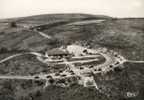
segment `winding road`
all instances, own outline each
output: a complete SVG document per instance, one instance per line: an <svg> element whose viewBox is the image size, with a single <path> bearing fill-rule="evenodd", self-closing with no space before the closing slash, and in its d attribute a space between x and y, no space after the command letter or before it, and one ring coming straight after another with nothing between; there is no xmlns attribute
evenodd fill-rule
<svg viewBox="0 0 144 100"><path fill-rule="evenodd" d="M21 53L12 55L1 60L0 59L0 64L12 59L19 56L26 55L30 54L33 55L40 57L46 57L40 53L34 52L27 52L25 53Z"/></svg>

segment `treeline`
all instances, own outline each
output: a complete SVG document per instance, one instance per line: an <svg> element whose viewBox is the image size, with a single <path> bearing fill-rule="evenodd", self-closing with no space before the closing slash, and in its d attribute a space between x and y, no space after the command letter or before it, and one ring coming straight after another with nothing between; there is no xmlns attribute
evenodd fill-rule
<svg viewBox="0 0 144 100"><path fill-rule="evenodd" d="M0 54L7 53L19 53L26 52L26 50L21 50L13 49L9 49L5 47L1 47L0 50Z"/></svg>

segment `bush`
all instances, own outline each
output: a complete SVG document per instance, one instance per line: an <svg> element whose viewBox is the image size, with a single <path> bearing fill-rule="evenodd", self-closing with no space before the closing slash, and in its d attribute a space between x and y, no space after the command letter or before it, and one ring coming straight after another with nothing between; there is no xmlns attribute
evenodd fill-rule
<svg viewBox="0 0 144 100"><path fill-rule="evenodd" d="M11 22L10 25L10 27L17 27L17 26L16 22Z"/></svg>
<svg viewBox="0 0 144 100"><path fill-rule="evenodd" d="M7 48L3 47L1 48L0 49L0 53L5 53L9 51Z"/></svg>

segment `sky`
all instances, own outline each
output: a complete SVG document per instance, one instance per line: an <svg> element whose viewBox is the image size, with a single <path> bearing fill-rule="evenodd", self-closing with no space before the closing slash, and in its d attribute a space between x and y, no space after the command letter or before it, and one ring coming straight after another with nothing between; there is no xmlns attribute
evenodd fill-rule
<svg viewBox="0 0 144 100"><path fill-rule="evenodd" d="M106 15L114 17L144 17L144 0L0 0L0 19L4 18L19 17L27 16L44 14L61 13L82 13L100 15Z"/></svg>

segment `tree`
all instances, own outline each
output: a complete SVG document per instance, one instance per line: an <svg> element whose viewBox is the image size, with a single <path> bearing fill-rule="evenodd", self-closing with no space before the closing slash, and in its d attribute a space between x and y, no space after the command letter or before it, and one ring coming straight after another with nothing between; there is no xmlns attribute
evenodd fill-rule
<svg viewBox="0 0 144 100"><path fill-rule="evenodd" d="M10 27L17 27L17 26L16 22L11 22L10 25Z"/></svg>
<svg viewBox="0 0 144 100"><path fill-rule="evenodd" d="M8 49L5 47L1 47L0 49L0 53L4 53L8 52Z"/></svg>

